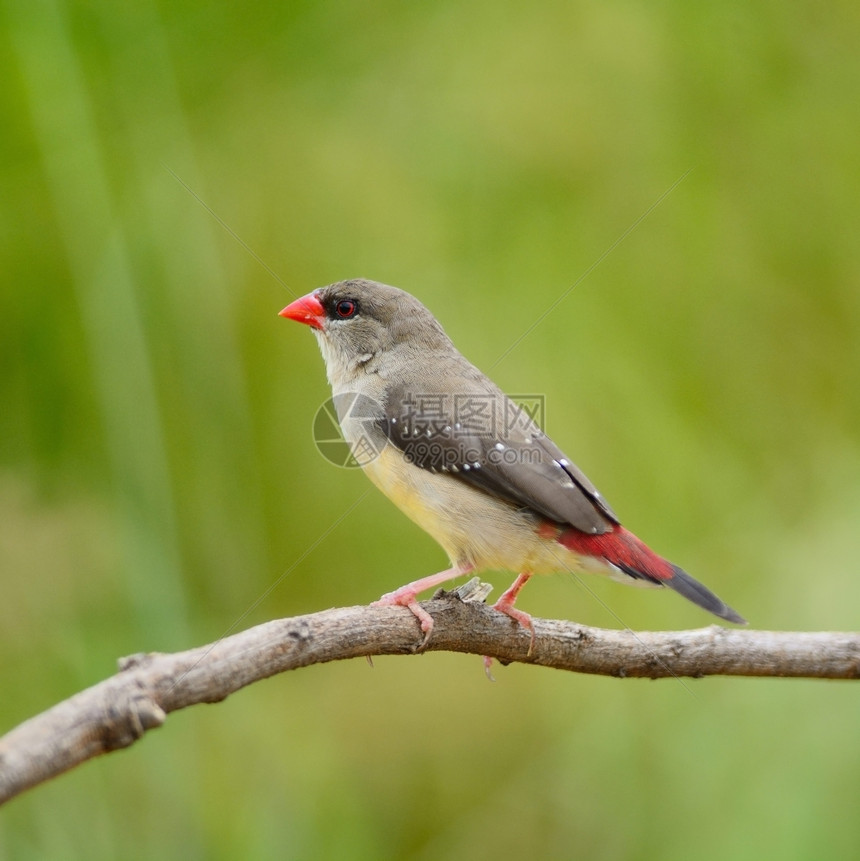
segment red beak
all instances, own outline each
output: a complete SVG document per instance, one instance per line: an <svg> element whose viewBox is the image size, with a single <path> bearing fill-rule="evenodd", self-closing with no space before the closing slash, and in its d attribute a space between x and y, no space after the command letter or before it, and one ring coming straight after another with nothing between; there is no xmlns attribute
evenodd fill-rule
<svg viewBox="0 0 860 861"><path fill-rule="evenodd" d="M279 312L279 316L309 325L317 329L322 329L325 316L324 308L313 292L296 300Z"/></svg>

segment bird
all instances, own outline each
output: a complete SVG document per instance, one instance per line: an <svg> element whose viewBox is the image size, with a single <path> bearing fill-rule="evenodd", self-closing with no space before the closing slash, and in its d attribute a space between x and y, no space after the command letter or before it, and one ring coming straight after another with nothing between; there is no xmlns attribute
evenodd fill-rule
<svg viewBox="0 0 860 861"><path fill-rule="evenodd" d="M514 605L520 592L533 575L567 571L598 573L628 584L669 588L715 616L730 623L746 624L739 614L679 566L662 557L626 528L597 488L525 411L459 352L432 313L410 292L363 278L338 281L301 296L279 312L282 317L308 325L318 340L343 436L369 480L442 547L451 562L446 570L413 581L383 595L375 605L406 607L418 620L423 636L419 649L427 646L435 622L417 600L418 594L466 574L489 570L516 571L516 579L492 606L531 633L530 651L535 638L532 616Z"/></svg>

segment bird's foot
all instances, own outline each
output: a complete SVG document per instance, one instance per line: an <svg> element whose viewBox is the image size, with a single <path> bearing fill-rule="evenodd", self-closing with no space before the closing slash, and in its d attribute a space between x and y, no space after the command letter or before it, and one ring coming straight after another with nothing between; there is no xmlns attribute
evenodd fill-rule
<svg viewBox="0 0 860 861"><path fill-rule="evenodd" d="M527 613L518 609L514 605L519 592L532 576L531 572L522 572L515 581L502 595L496 603L492 605L493 609L508 616L530 632L531 636L527 656L531 656L535 642L535 632L532 617ZM491 673L492 657L483 656L485 672L490 681L494 680Z"/></svg>
<svg viewBox="0 0 860 861"><path fill-rule="evenodd" d="M407 608L419 621L423 637L414 651L421 651L426 648L434 626L433 618L427 611L422 608L416 599L417 591L409 584L396 590L385 594L378 600L372 603L371 606L401 606Z"/></svg>
<svg viewBox="0 0 860 861"><path fill-rule="evenodd" d="M508 616L514 620L527 630L530 631L531 637L527 655L531 656L535 642L535 632L532 617L527 613L512 606L512 602L506 602L503 595L491 608ZM496 681L491 672L493 659L488 656L483 656L484 667L487 678L491 681Z"/></svg>
<svg viewBox="0 0 860 861"><path fill-rule="evenodd" d="M535 631L532 618L527 612L517 609L514 605L520 590L531 577L531 573L524 573L519 575L513 585L505 591L496 603L492 605L493 609L510 617L531 633L528 655L532 654L535 642Z"/></svg>
<svg viewBox="0 0 860 861"><path fill-rule="evenodd" d="M527 656L532 656L535 643L535 631L532 618L529 614L512 606L512 603L504 602L504 596L498 601L491 608L508 616L530 632L530 641ZM485 656L485 667L489 673L488 659Z"/></svg>
<svg viewBox="0 0 860 861"><path fill-rule="evenodd" d="M531 653L535 638L535 632L532 617L527 613L507 603L500 599L491 608L508 616L517 622L523 627L531 633L531 642L529 650L529 655Z"/></svg>
<svg viewBox="0 0 860 861"><path fill-rule="evenodd" d="M382 596L371 606L402 606L408 609L419 621L423 635L422 641L416 646L415 651L422 651L427 647L434 625L433 619L429 613L420 606L416 599L419 593L442 584L459 576L469 573L473 568L469 565L462 565L416 580Z"/></svg>

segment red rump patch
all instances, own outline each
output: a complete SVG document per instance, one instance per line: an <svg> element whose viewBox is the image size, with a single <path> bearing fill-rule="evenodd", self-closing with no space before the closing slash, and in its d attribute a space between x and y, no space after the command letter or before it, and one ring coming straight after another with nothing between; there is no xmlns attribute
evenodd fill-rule
<svg viewBox="0 0 860 861"><path fill-rule="evenodd" d="M604 560L619 567L631 576L659 581L672 579L674 572L671 564L655 553L632 533L620 526L615 526L612 531L596 535L588 534L572 528L564 529L558 536L557 541L567 549L582 556L593 557Z"/></svg>

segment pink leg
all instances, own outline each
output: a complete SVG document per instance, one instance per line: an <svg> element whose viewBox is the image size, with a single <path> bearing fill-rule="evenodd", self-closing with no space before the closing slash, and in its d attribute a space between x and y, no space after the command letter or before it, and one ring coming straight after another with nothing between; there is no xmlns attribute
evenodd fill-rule
<svg viewBox="0 0 860 861"><path fill-rule="evenodd" d="M493 606L494 609L509 616L534 634L533 626L531 616L523 611L516 609L514 605L517 598L524 585L528 582L532 575L530 572L525 572L518 575L514 583L507 589Z"/></svg>
<svg viewBox="0 0 860 861"><path fill-rule="evenodd" d="M372 606L404 606L419 620L424 637L418 649L424 648L427 644L434 625L432 617L418 604L416 597L418 593L437 586L457 577L468 573L472 570L472 566L456 566L441 572L413 581L391 592L384 594L378 601L373 602Z"/></svg>
<svg viewBox="0 0 860 861"><path fill-rule="evenodd" d="M532 652L535 640L535 632L531 616L525 612L517 609L514 605L519 593L531 577L531 572L524 572L519 574L513 584L507 589L493 606L494 609L512 618L531 633L531 639L528 654ZM491 670L492 658L484 656L485 671L490 679L492 679Z"/></svg>

